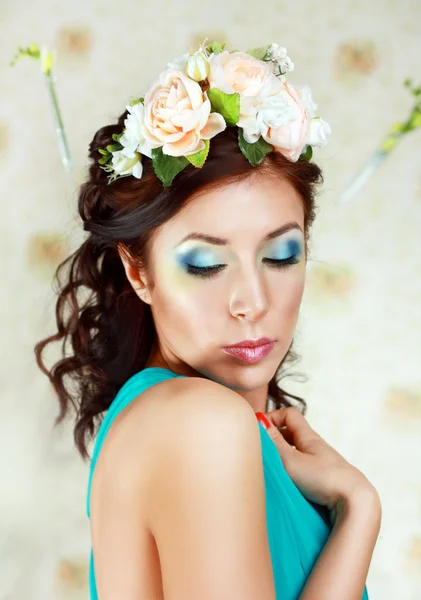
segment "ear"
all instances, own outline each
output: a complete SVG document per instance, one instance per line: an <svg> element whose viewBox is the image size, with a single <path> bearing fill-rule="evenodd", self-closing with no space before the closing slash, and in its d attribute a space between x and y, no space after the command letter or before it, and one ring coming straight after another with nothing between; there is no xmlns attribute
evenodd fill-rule
<svg viewBox="0 0 421 600"><path fill-rule="evenodd" d="M126 251L122 250L119 244L118 252L124 268L127 278L134 290L141 300L150 305L151 301L145 269L140 268L135 266L130 262Z"/></svg>

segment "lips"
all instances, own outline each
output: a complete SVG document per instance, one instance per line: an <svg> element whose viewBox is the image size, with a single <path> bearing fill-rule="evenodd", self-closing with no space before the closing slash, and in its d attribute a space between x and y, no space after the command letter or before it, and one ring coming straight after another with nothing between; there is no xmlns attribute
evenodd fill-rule
<svg viewBox="0 0 421 600"><path fill-rule="evenodd" d="M235 344L229 346L223 347L226 348L253 348L259 346L260 346L274 342L274 340L270 338L264 337L255 340L251 339L245 340Z"/></svg>
<svg viewBox="0 0 421 600"><path fill-rule="evenodd" d="M254 363L259 361L266 357L272 350L274 346L274 341L269 340L269 342L263 344L251 346L249 345L238 345L226 347L225 346L222 350L226 353L244 362L249 363Z"/></svg>

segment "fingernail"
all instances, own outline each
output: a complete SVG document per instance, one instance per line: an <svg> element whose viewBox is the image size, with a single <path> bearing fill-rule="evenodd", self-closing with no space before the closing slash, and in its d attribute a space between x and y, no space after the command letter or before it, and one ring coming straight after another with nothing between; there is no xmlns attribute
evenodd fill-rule
<svg viewBox="0 0 421 600"><path fill-rule="evenodd" d="M255 415L259 422L261 422L263 426L267 429L269 428L271 424L262 412L256 412Z"/></svg>

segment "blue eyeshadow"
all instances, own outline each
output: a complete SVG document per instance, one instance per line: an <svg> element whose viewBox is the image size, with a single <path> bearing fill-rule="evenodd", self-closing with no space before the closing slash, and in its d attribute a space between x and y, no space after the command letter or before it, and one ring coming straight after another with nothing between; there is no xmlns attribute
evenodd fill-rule
<svg viewBox="0 0 421 600"><path fill-rule="evenodd" d="M211 252L205 250L199 249L194 249L184 253L180 253L178 259L181 265L184 265L188 264L200 267L212 266L218 263L217 259L213 256Z"/></svg>
<svg viewBox="0 0 421 600"><path fill-rule="evenodd" d="M213 252L208 249L200 248L193 248L188 250L178 250L176 253L177 260L182 267L186 269L186 265L190 265L201 268L210 267L220 263L220 262ZM277 247L274 245L272 252L265 253L268 257L280 260L284 260L295 256L300 257L302 250L302 244L296 239L291 239L282 242Z"/></svg>
<svg viewBox="0 0 421 600"><path fill-rule="evenodd" d="M301 253L301 245L298 240L294 239L290 239L279 248L277 252L273 252L276 256L274 257L282 260L289 258L293 256L299 256Z"/></svg>

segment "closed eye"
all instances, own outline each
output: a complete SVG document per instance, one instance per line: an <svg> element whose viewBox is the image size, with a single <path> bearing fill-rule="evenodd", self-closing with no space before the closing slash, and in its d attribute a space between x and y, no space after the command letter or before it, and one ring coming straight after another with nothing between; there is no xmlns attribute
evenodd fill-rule
<svg viewBox="0 0 421 600"><path fill-rule="evenodd" d="M185 263L185 266L188 273L197 276L205 278L210 278L216 275L221 271L228 265L224 264L220 264L209 266L203 267L199 267ZM296 256L292 256L286 259L265 258L262 260L273 268L280 269L286 268L291 265L299 263L299 258Z"/></svg>

